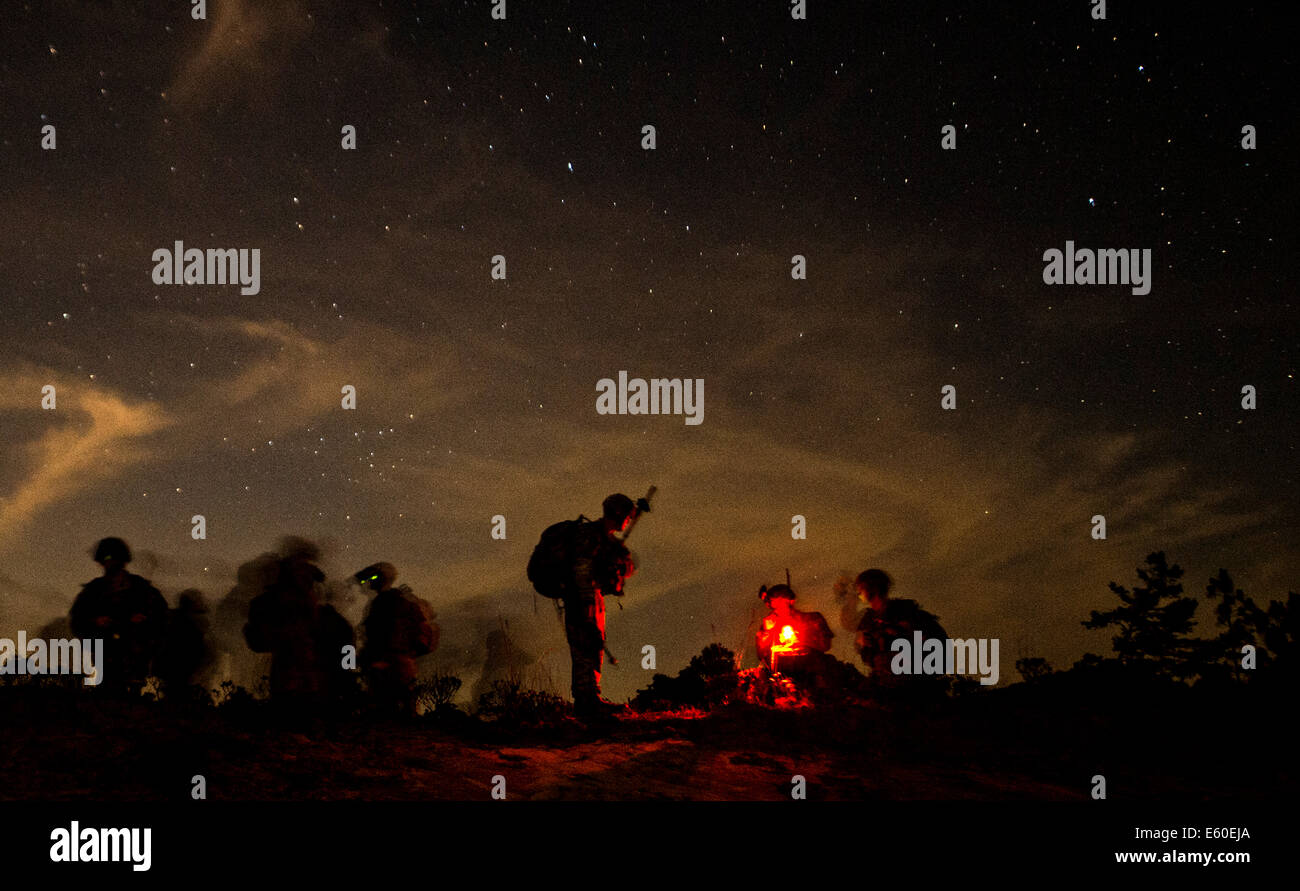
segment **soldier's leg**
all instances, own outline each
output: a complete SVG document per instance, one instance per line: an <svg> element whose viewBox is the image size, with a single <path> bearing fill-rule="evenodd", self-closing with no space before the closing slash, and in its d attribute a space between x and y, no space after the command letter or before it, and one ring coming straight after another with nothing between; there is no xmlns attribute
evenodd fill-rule
<svg viewBox="0 0 1300 891"><path fill-rule="evenodd" d="M389 687L387 673L388 663L380 662L368 665L364 671L364 678L368 695L372 703L381 708L386 706L389 696Z"/></svg>
<svg viewBox="0 0 1300 891"><path fill-rule="evenodd" d="M590 639L590 629L576 623L566 623L566 635L570 647L572 667L571 690L575 702L596 698L599 694L599 666L593 657Z"/></svg>
<svg viewBox="0 0 1300 891"><path fill-rule="evenodd" d="M416 697L417 669L414 658L403 656L395 663L400 680L400 687L398 708L403 714L412 715L416 713Z"/></svg>
<svg viewBox="0 0 1300 891"><path fill-rule="evenodd" d="M373 662L367 669L366 680L371 701L379 710L391 712L404 710L408 699L413 702L414 669L412 665L408 682L408 674L399 657L387 657L382 660Z"/></svg>
<svg viewBox="0 0 1300 891"><path fill-rule="evenodd" d="M571 692L576 702L581 684L580 679L582 672L580 652L582 652L579 637L579 631L575 623L570 619L570 609L566 604L565 615L565 629L566 639L570 650L571 662Z"/></svg>
<svg viewBox="0 0 1300 891"><path fill-rule="evenodd" d="M130 683L130 672L128 663L123 657L122 650L119 642L110 638L105 641L104 663L100 688L110 692L114 696L119 697L128 695Z"/></svg>

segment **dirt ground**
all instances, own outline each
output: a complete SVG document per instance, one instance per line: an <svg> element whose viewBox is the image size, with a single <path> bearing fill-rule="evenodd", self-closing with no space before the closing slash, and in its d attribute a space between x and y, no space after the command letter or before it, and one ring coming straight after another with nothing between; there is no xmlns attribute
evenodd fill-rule
<svg viewBox="0 0 1300 891"><path fill-rule="evenodd" d="M483 722L459 713L402 722L366 718L286 723L261 708L234 715L227 710L166 707L163 702L97 702L84 695L40 696L45 691L0 689L0 727L6 741L0 753L0 798L24 800L161 800L189 798L195 775L203 776L209 800L486 800L500 775L510 800L789 800L796 775L804 777L809 800L935 799L1060 800L1088 798L1094 773L1106 773L1112 797L1203 800L1256 797L1280 781L1266 764L1259 767L1269 781L1260 783L1249 773L1206 770L1192 747L1182 762L1154 752L1184 746L1189 729L1165 723L1166 738L1142 742L1092 714L1051 715L948 705L921 713L861 706L826 712L747 709L628 716L594 728L568 718L540 728Z"/></svg>

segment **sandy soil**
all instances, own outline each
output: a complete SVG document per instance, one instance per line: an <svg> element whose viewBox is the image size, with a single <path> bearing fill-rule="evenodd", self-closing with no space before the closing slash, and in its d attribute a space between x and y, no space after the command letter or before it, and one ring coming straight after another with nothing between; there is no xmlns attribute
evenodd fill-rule
<svg viewBox="0 0 1300 891"><path fill-rule="evenodd" d="M1087 798L1091 774L1104 769L1111 787L1132 797L1205 799L1253 797L1256 785L1239 771L1230 776L1146 757L1094 716L997 715L953 704L925 713L892 712L869 706L820 714L750 709L628 717L592 728L567 718L543 729L482 723L462 715L397 723L366 718L287 725L256 709L238 714L212 709L169 709L159 702L109 703L82 696L38 697L35 691L0 690L5 745L0 753L0 798L34 800L186 799L195 775L205 776L209 799L296 800L342 799L487 800L495 776L503 776L511 800L788 800L794 775L806 777L808 798L827 800L913 799L1052 800Z"/></svg>

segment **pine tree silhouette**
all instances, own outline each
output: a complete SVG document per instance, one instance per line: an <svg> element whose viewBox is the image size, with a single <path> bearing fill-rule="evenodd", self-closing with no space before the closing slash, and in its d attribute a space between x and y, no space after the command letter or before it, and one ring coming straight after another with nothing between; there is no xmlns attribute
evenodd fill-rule
<svg viewBox="0 0 1300 891"><path fill-rule="evenodd" d="M1236 588L1227 570L1220 569L1218 575L1210 579L1206 589L1206 597L1212 602L1216 601L1216 621L1224 629L1216 639L1207 642L1205 649L1206 677L1216 681L1248 682L1253 674L1270 675L1279 679L1296 671L1297 636L1300 631L1300 596L1290 591L1286 602L1271 600L1267 608L1261 608L1240 589ZM1243 648L1248 645L1256 648L1256 670L1242 668Z"/></svg>
<svg viewBox="0 0 1300 891"><path fill-rule="evenodd" d="M1184 597L1181 579L1183 571L1177 564L1169 565L1163 551L1148 555L1146 568L1138 567L1137 573L1143 585L1130 590L1112 581L1108 587L1120 598L1122 605L1106 612L1091 611L1090 619L1082 621L1084 627L1095 630L1115 626L1119 629L1112 645L1120 663L1127 669L1140 670L1159 677L1181 679L1197 673L1197 657L1203 650L1203 643L1188 636L1195 624L1193 617L1198 604L1194 598Z"/></svg>

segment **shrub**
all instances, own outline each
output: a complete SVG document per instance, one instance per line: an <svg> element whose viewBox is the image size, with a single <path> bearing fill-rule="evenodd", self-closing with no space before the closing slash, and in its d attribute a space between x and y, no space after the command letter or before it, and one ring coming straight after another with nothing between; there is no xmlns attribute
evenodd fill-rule
<svg viewBox="0 0 1300 891"><path fill-rule="evenodd" d="M483 719L518 725L541 725L558 723L571 713L571 705L560 696L547 692L523 688L517 681L497 681L488 692L481 695L478 702L477 713Z"/></svg>
<svg viewBox="0 0 1300 891"><path fill-rule="evenodd" d="M460 678L450 674L437 674L425 680L418 682L415 687L415 695L417 703L422 704L427 711L436 711L449 705L461 688L462 682Z"/></svg>

